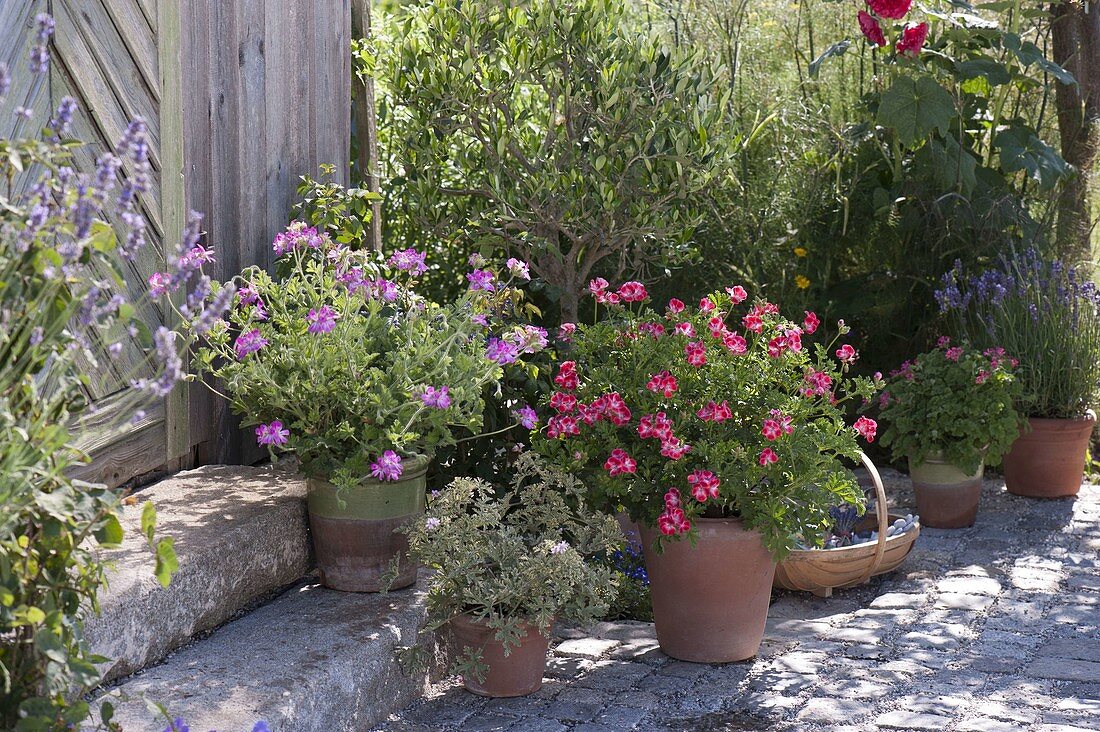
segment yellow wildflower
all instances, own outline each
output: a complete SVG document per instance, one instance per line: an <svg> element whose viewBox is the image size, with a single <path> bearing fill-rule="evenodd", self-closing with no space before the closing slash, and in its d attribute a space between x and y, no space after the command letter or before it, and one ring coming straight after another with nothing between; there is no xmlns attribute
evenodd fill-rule
<svg viewBox="0 0 1100 732"><path fill-rule="evenodd" d="M810 286L811 282L808 278L803 275L799 274L794 278L794 282L799 289L806 289Z"/></svg>
<svg viewBox="0 0 1100 732"><path fill-rule="evenodd" d="M804 247L799 246L795 247L793 251L796 256L802 258L808 256L808 250Z"/></svg>

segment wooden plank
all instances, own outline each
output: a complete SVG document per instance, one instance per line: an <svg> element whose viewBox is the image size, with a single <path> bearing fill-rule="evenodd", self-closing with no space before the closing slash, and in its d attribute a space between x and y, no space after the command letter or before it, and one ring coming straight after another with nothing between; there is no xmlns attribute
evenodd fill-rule
<svg viewBox="0 0 1100 732"><path fill-rule="evenodd" d="M163 133L161 140L161 203L165 242L175 242L181 239L186 217L185 206L183 120L183 94L181 73L181 9L177 3L164 2L158 5L157 22L159 65L161 71L160 116ZM182 383L166 398L165 445L164 461L171 461L190 453L191 447L188 410L189 384ZM175 326L174 314L166 314L166 325Z"/></svg>
<svg viewBox="0 0 1100 732"><path fill-rule="evenodd" d="M159 6L158 0L138 0L138 4L145 19L149 26L153 29L155 38L157 29ZM168 0L168 2L178 2L178 0ZM223 0L215 0L215 2L219 2Z"/></svg>
<svg viewBox="0 0 1100 732"><path fill-rule="evenodd" d="M119 428L96 430L86 425L82 427L78 446L90 455L92 462L69 471L72 477L91 482L104 483L112 487L120 485L137 476L159 469L164 463L164 446L166 442L165 418L162 405L154 405L149 408L145 417L135 424L124 421ZM95 417L106 425L116 421L131 411L131 405L127 401L101 406Z"/></svg>
<svg viewBox="0 0 1100 732"><path fill-rule="evenodd" d="M145 87L155 101L159 103L160 84L157 42L154 29L146 19L135 0L102 0L104 8L141 76Z"/></svg>
<svg viewBox="0 0 1100 732"><path fill-rule="evenodd" d="M31 74L28 68L29 53L34 44L36 31L35 16L46 9L46 0L33 0L26 3L0 3L0 60L8 66L12 81L8 94L0 102L0 133L8 138L27 136L35 137L48 121L52 113L49 91L48 75ZM31 110L35 113L29 121L14 115L15 109L21 106ZM22 176L12 192L19 192L25 189L28 176Z"/></svg>

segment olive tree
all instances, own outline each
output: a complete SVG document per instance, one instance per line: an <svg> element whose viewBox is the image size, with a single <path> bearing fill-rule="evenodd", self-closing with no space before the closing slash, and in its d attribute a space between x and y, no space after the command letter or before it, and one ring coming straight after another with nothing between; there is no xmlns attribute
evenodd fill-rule
<svg viewBox="0 0 1100 732"><path fill-rule="evenodd" d="M377 71L385 99L382 111L393 174L389 184L404 206L429 220L443 212L462 212L461 220L440 221L476 244L495 243L526 259L559 301L563 320L576 319L579 299L591 275L638 276L652 264L666 264L684 252L709 183L725 171L733 139L715 67L697 51L671 48L627 21L623 0L487 0L480 2L443 0L407 11L392 28L390 42L380 46Z"/></svg>

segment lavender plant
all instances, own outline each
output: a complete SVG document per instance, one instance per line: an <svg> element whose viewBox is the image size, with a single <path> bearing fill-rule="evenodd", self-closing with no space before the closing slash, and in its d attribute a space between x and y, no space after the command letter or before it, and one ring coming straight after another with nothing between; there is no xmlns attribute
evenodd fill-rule
<svg viewBox="0 0 1100 732"><path fill-rule="evenodd" d="M960 264L944 275L935 294L940 310L957 333L980 348L1002 347L1020 361L1016 374L1023 387L1021 410L1031 417L1079 418L1100 402L1100 293L1086 269L1066 265L1059 260L1045 261L1034 248L1002 257L995 267L976 274L964 272Z"/></svg>
<svg viewBox="0 0 1100 732"><path fill-rule="evenodd" d="M124 343L140 340L143 325L134 318L138 304L126 300L121 260L133 260L147 239L136 199L149 187L151 174L145 122L134 119L113 151L100 155L95 170L79 172L73 168L73 151L80 143L69 136L76 103L64 98L41 136L0 139L0 181L7 183L0 197L0 505L0 670L0 728L7 730L65 730L81 727L91 711L78 692L98 684L97 660L82 643L82 616L98 609L96 595L104 580L104 550L118 546L122 539L119 492L68 478L69 469L89 459L74 444L84 418L95 412L89 396L98 374L121 374L143 388L126 390L119 397L120 415L135 411L151 398L167 393L175 379L172 331L157 332L163 368L140 352L124 362ZM156 559L155 573L167 585L177 564L171 539L155 539L155 508L148 502L142 512L142 531ZM36 43L29 58L30 71L40 75L49 69L48 41L54 30L54 20L44 14L37 17ZM8 92L11 76L0 63L0 99ZM119 222L128 233L120 242L108 220ZM111 729L110 708L105 707L99 725ZM121 427L96 416L100 430Z"/></svg>

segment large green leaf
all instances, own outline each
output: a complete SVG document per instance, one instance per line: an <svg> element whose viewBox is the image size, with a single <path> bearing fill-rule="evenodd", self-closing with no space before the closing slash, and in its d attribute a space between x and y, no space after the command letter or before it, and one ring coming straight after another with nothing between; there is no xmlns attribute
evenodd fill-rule
<svg viewBox="0 0 1100 732"><path fill-rule="evenodd" d="M1048 144L1036 136L1034 132L1026 127L1014 125L1003 130L996 135L995 144L998 149L1002 171L1009 173L1024 171L1044 189L1049 190L1060 180L1074 172L1074 168L1068 163Z"/></svg>
<svg viewBox="0 0 1100 732"><path fill-rule="evenodd" d="M908 77L901 77L883 94L877 117L879 124L894 130L902 144L914 145L936 131L947 133L955 113L954 103L950 93L930 77L921 77L915 80Z"/></svg>

